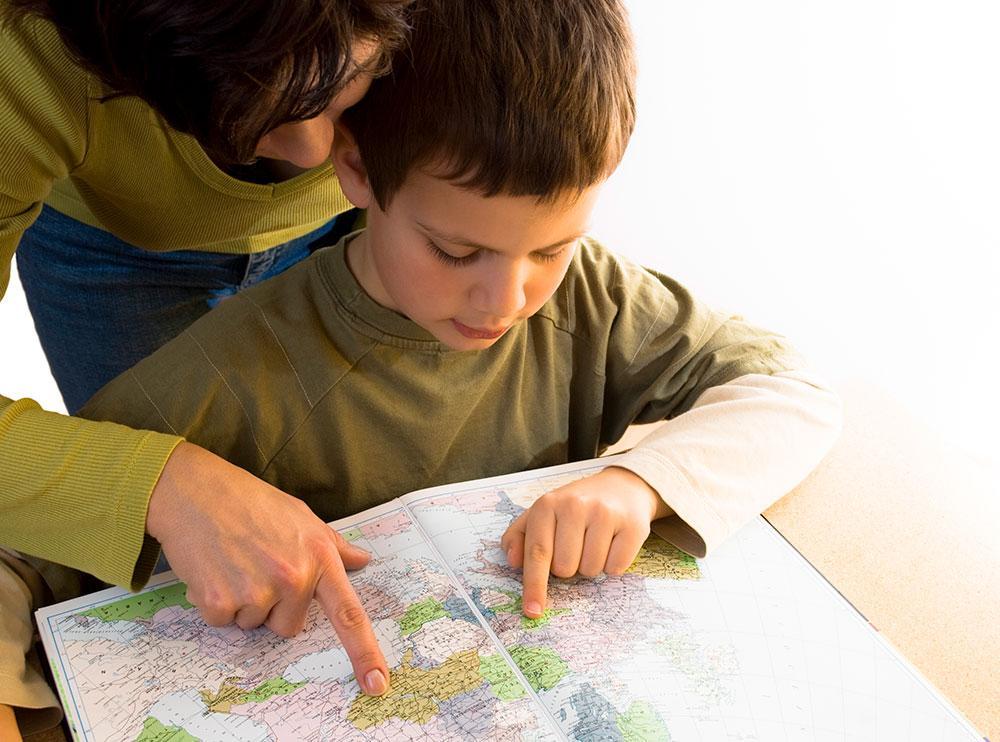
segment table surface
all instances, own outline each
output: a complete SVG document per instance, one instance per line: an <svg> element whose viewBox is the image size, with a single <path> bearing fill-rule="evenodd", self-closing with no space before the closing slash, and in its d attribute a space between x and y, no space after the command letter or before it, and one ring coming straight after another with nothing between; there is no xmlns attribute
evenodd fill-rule
<svg viewBox="0 0 1000 742"><path fill-rule="evenodd" d="M859 610L877 630L989 739L1000 740L1000 477L994 468L948 447L945 441L868 383L854 382L837 387L844 403L844 430L833 450L805 481L764 513L769 522ZM624 450L657 425L633 427L613 450Z"/></svg>
<svg viewBox="0 0 1000 742"><path fill-rule="evenodd" d="M904 409L886 400L877 390L858 383L841 390L845 405L845 426L841 439L820 467L795 490L765 512L765 517L949 700L989 739L1000 739L1000 478L994 466L950 448L938 434L915 422Z"/></svg>
<svg viewBox="0 0 1000 742"><path fill-rule="evenodd" d="M877 389L858 382L839 389L845 405L845 427L840 440L821 465L800 486L765 512L765 516L876 628L988 738L1000 740L1000 543L996 533L1000 518L1000 480L989 466L948 448L935 433L916 423L902 408L887 400ZM634 427L614 450L634 445L650 426ZM58 729L53 736L30 736L30 742L60 740Z"/></svg>

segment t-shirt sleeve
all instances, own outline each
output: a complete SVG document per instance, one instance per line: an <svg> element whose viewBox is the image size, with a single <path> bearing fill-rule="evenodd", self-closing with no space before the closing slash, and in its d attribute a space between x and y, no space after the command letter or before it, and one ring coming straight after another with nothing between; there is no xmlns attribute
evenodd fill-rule
<svg viewBox="0 0 1000 742"><path fill-rule="evenodd" d="M256 439L255 426L249 417L251 411L235 390L226 384L237 375L229 376L200 346L195 336L187 331L100 389L80 411L80 415L89 419L115 421L132 426L172 433L209 450L252 473L260 473L266 458Z"/></svg>
<svg viewBox="0 0 1000 742"><path fill-rule="evenodd" d="M260 293L249 290L224 301L169 342L100 389L78 413L91 420L104 420L179 436L214 453L260 477L274 453L284 443L305 411L296 395L287 393L290 380L274 370L283 367L283 349L270 332L265 319L247 293Z"/></svg>
<svg viewBox="0 0 1000 742"><path fill-rule="evenodd" d="M603 327L605 335L591 337L595 358L603 358L604 367L595 371L603 375L605 395L601 437L603 447L619 441L628 426L671 419L688 411L706 390L749 374L770 374L804 367L804 360L785 337L746 322L742 317L712 309L672 278L636 265L591 243L584 245L582 274L600 277L586 292L577 289L573 309L579 327Z"/></svg>
<svg viewBox="0 0 1000 742"><path fill-rule="evenodd" d="M738 316L709 308L673 279L635 265L590 243L581 257L586 264L580 275L591 276L589 292L577 291L576 312L590 313L584 327L603 327L605 335L589 337L592 345L604 344L604 401L601 436L604 447L618 441L630 424L668 421L624 457L620 466L636 473L655 489L674 513L659 531L684 550L701 557L803 479L831 447L840 429L840 401L816 376L805 371L806 363L785 337L756 326ZM598 317L601 312L609 318L602 324Z"/></svg>

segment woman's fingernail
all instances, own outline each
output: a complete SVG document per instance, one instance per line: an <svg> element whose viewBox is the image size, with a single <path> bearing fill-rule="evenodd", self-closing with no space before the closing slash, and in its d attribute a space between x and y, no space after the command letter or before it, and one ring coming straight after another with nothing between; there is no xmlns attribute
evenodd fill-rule
<svg viewBox="0 0 1000 742"><path fill-rule="evenodd" d="M379 669L373 669L366 675L365 680L368 692L373 695L382 695L387 689L387 683L384 675Z"/></svg>
<svg viewBox="0 0 1000 742"><path fill-rule="evenodd" d="M513 549L511 546L506 552L506 556L508 564L512 564L512 555Z"/></svg>
<svg viewBox="0 0 1000 742"><path fill-rule="evenodd" d="M537 602L532 601L527 603L524 605L525 613L539 618L542 614L542 610L541 605Z"/></svg>

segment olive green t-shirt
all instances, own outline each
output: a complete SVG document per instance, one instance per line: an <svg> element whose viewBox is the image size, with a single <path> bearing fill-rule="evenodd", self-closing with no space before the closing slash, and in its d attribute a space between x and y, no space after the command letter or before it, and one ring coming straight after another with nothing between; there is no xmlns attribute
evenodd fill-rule
<svg viewBox="0 0 1000 742"><path fill-rule="evenodd" d="M769 374L798 367L802 363L784 338L705 307L673 280L630 263L588 239L581 241L563 283L537 314L516 325L485 351L453 351L408 319L375 303L357 283L346 263L344 245L351 235L284 274L227 300L171 342L99 391L80 414L180 435L211 450L303 500L326 521L374 506L413 489L594 457L620 438L630 424L668 419L686 412L704 390L748 374Z"/></svg>

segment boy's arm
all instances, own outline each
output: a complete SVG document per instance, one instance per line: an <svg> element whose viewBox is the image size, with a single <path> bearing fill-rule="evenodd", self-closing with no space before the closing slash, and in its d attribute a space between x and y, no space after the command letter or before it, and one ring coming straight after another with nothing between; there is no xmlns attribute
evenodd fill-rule
<svg viewBox="0 0 1000 742"><path fill-rule="evenodd" d="M543 616L549 572L557 576L621 574L628 568L656 520L653 530L682 549L699 558L804 478L826 453L840 430L840 406L838 398L808 372L777 372L771 375L751 374L705 391L690 410L661 426L611 467L544 495L512 523L500 542L512 567L523 567L523 603L525 615L532 618Z"/></svg>
<svg viewBox="0 0 1000 742"><path fill-rule="evenodd" d="M513 523L505 538L513 541L512 564L525 561L525 600L527 605L530 572L533 597L544 606L544 585L551 563L558 567L561 553L588 563L591 551L606 570L619 571L631 561L649 528L650 516L665 518L665 534L680 547L700 557L800 481L816 465L835 440L840 426L840 403L824 384L803 370L805 363L785 338L704 306L673 279L641 268L588 242L579 253L580 266L568 276L560 297L576 337L592 346L591 356L604 362L594 375L602 386L600 443L611 446L631 424L668 421L612 469L626 476L611 481L603 472L545 496L557 506L564 522L587 521L601 532L610 516L621 522L613 539L604 534L598 549L591 546L589 524L566 529L574 538L560 538L559 527L547 528L547 506L533 505L523 522Z"/></svg>
<svg viewBox="0 0 1000 742"><path fill-rule="evenodd" d="M608 330L601 434L604 445L616 443L630 424L667 421L624 458L622 465L651 486L675 514L665 521L666 532L678 546L698 556L706 553L802 480L820 461L839 434L841 414L839 401L822 380L807 371L808 365L785 337L746 322L743 318L709 308L674 280L595 249L591 274L611 276L594 302L613 318Z"/></svg>
<svg viewBox="0 0 1000 742"><path fill-rule="evenodd" d="M841 407L839 399L816 375L806 371L787 371L770 374L749 374L704 391L688 411L663 424L632 449L617 465L634 473L655 489L674 513L654 526L656 532L690 554L702 557L805 478L832 447L841 429Z"/></svg>

